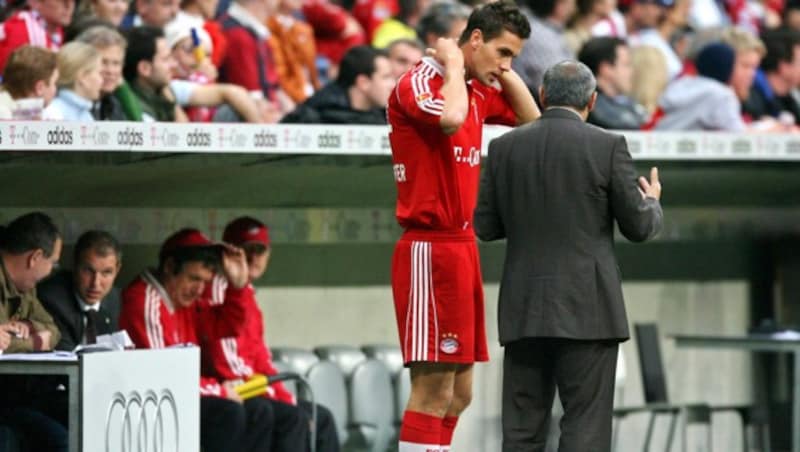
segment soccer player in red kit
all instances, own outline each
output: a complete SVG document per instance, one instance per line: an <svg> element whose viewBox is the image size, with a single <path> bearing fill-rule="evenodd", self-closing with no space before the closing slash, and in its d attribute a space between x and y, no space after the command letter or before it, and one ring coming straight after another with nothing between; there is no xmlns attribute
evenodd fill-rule
<svg viewBox="0 0 800 452"><path fill-rule="evenodd" d="M473 362L488 361L481 276L472 219L478 193L483 123L517 125L535 120L541 115L528 89L511 67L511 61L519 52L530 33L529 22L513 2L505 0L487 4L474 10L459 41L441 38L422 61L401 77L389 100L388 111L394 175L398 190L396 216L404 232L395 249L392 265L392 285L400 342L406 365L410 367L412 390L403 418L399 440L399 452L448 452L458 417L471 401Z"/></svg>

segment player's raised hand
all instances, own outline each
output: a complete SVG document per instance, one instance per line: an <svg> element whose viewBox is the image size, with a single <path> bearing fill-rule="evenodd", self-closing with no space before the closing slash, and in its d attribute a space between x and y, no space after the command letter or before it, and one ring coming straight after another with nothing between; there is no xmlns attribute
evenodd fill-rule
<svg viewBox="0 0 800 452"><path fill-rule="evenodd" d="M639 189L643 198L647 197L651 197L659 200L660 198L662 187L659 179L658 168L652 166L649 181L644 177L639 177Z"/></svg>
<svg viewBox="0 0 800 452"><path fill-rule="evenodd" d="M426 54L436 59L441 64L446 67L451 68L458 67L463 68L464 65L463 54L457 43L453 38L438 38L434 47L426 49Z"/></svg>
<svg viewBox="0 0 800 452"><path fill-rule="evenodd" d="M248 266L245 252L242 249L226 243L227 244L223 244L222 259L222 265L224 274L227 280L236 288L242 288L248 283Z"/></svg>

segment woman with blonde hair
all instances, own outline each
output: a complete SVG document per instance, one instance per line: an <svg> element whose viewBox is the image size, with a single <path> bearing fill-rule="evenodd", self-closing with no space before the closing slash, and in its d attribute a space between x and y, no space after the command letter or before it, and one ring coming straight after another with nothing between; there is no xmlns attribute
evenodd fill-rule
<svg viewBox="0 0 800 452"><path fill-rule="evenodd" d="M101 72L101 56L93 46L82 42L72 42L67 44L60 49L58 56L58 62L59 78L57 83L59 91L57 96L46 110L52 117L76 121L94 121L91 111L93 103L100 98L103 79Z"/></svg>
<svg viewBox="0 0 800 452"><path fill-rule="evenodd" d="M632 61L633 71L631 96L640 104L645 107L646 111L652 115L658 106L658 102L668 83L668 72L666 59L661 50L655 47L649 46L632 47Z"/></svg>

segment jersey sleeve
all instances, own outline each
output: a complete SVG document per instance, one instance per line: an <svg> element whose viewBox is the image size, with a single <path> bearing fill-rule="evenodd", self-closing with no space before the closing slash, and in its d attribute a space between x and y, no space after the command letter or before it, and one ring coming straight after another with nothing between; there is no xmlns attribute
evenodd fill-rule
<svg viewBox="0 0 800 452"><path fill-rule="evenodd" d="M510 104L505 97L502 92L496 89L490 87L484 90L486 96L486 118L485 123L490 124L498 124L502 125L515 126L517 122L517 117Z"/></svg>
<svg viewBox="0 0 800 452"><path fill-rule="evenodd" d="M227 393L225 387L220 384L215 378L202 376L200 378L200 395L205 396L226 397Z"/></svg>
<svg viewBox="0 0 800 452"><path fill-rule="evenodd" d="M137 348L165 348L164 331L160 316L160 301L156 295L151 293L142 285L134 285L123 291L123 302L119 322L120 328L126 331Z"/></svg>
<svg viewBox="0 0 800 452"><path fill-rule="evenodd" d="M397 106L402 112L416 121L431 126L439 126L444 105L444 100L439 87L441 82L428 73L417 68L401 78L392 94L396 99L392 104Z"/></svg>

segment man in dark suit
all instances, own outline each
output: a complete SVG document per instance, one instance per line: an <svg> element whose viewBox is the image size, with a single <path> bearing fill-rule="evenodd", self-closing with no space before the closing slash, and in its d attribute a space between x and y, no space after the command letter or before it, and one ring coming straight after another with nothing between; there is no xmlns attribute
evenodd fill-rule
<svg viewBox="0 0 800 452"><path fill-rule="evenodd" d="M121 266L121 250L118 242L112 235L104 231L87 231L79 237L74 250L74 271L62 271L38 285L37 293L47 311L52 315L61 333L61 339L55 348L59 350L73 350L77 345L96 343L96 336L113 333L118 330L118 320L120 309L120 290L113 285Z"/></svg>
<svg viewBox="0 0 800 452"><path fill-rule="evenodd" d="M566 61L549 68L539 92L544 112L540 120L511 131L491 142L474 221L477 234L483 240L507 239L506 255L499 300L499 337L505 347L503 391L503 452L544 451L556 386L565 410L559 452L602 452L610 450L614 381L619 342L629 338L619 270L614 253L614 220L626 238L637 243L653 237L661 229L663 214L659 201L661 190L656 167L651 170L651 179L638 178L624 138L584 123L596 100L596 82L590 70L581 63Z"/></svg>

